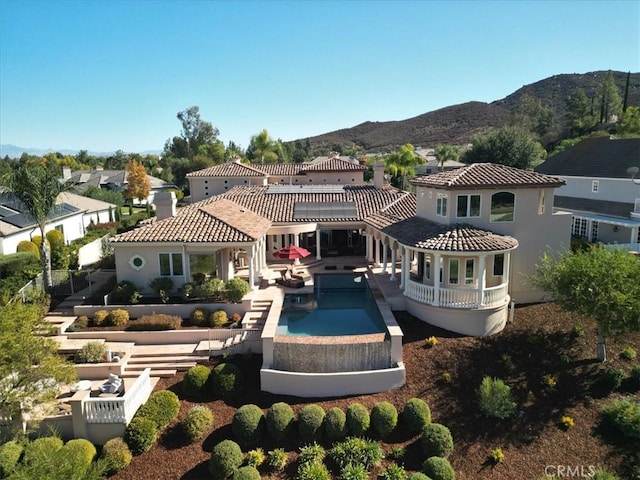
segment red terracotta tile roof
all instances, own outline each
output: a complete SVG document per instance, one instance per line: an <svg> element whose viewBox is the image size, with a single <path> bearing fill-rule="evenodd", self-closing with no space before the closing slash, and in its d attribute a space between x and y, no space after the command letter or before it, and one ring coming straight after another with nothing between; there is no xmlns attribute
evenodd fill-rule
<svg viewBox="0 0 640 480"><path fill-rule="evenodd" d="M487 230L480 229L467 225L445 225L432 222L420 217L412 217L394 222L390 219L379 216L372 216L365 222L395 239L402 244L419 249L448 252L484 252L508 250L517 247L518 243L516 239L508 236L499 235Z"/></svg>
<svg viewBox="0 0 640 480"><path fill-rule="evenodd" d="M181 208L175 216L156 221L116 236L111 240L118 243L133 242L174 242L197 243L233 243L254 242L267 232L271 225L271 221L229 200L216 197Z"/></svg>
<svg viewBox="0 0 640 480"><path fill-rule="evenodd" d="M559 178L537 173L533 171L519 169L499 164L485 163L476 163L459 168L416 178L410 181L413 185L449 189L490 188L512 188L542 186L561 186L566 183Z"/></svg>
<svg viewBox="0 0 640 480"><path fill-rule="evenodd" d="M185 177L245 177L250 176L254 177L258 176L265 177L265 173L257 169L252 165L235 162L229 162L217 165L193 172L188 173Z"/></svg>
<svg viewBox="0 0 640 480"><path fill-rule="evenodd" d="M336 158L328 158L318 162L307 164L302 164L302 171L321 171L330 172L353 171L362 171L367 170L365 166Z"/></svg>

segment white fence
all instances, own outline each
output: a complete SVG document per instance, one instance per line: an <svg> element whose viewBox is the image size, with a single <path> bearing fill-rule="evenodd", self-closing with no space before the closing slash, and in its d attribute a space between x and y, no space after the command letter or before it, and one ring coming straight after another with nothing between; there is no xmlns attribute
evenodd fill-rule
<svg viewBox="0 0 640 480"><path fill-rule="evenodd" d="M506 301L508 294L508 285L504 284L494 287L490 287L483 290L483 302L481 306L478 301L478 289L452 289L440 288L437 294L434 286L426 285L409 280L408 279L404 294L408 297L420 303L450 308L470 309L484 307L491 307L499 305Z"/></svg>
<svg viewBox="0 0 640 480"><path fill-rule="evenodd" d="M85 399L83 403L83 412L86 422L91 424L100 423L121 423L128 424L140 406L146 402L152 390L150 378L150 369L146 368L122 397L106 398L100 398L90 397Z"/></svg>

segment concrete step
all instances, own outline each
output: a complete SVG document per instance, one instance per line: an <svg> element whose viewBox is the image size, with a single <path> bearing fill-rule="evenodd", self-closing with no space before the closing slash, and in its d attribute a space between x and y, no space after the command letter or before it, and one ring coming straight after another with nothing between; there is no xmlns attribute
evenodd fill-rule
<svg viewBox="0 0 640 480"><path fill-rule="evenodd" d="M201 355L209 355L209 350L214 351L219 351L223 350L224 346L224 342L216 340L212 340L210 343L208 340L204 340L199 343L194 352Z"/></svg>
<svg viewBox="0 0 640 480"><path fill-rule="evenodd" d="M162 378L169 378L175 376L178 370L172 369L160 369L152 368L149 374L153 377ZM126 378L133 378L137 377L141 374L143 370L134 370L130 371L126 371L119 377Z"/></svg>
<svg viewBox="0 0 640 480"><path fill-rule="evenodd" d="M198 344L192 343L186 344L153 345L135 345L131 351L133 356L137 357L146 355L153 356L161 356L184 355L192 354L196 348Z"/></svg>
<svg viewBox="0 0 640 480"><path fill-rule="evenodd" d="M195 360L190 362L156 362L127 364L126 370L127 372L136 371L141 371L146 368L150 368L153 375L153 371L159 369L165 370L169 369L177 371L185 371L196 365L197 363Z"/></svg>
<svg viewBox="0 0 640 480"><path fill-rule="evenodd" d="M189 363L196 362L202 360L201 356L195 355L176 355L174 356L134 356L129 359L128 365L135 365L147 363L147 364L156 363Z"/></svg>

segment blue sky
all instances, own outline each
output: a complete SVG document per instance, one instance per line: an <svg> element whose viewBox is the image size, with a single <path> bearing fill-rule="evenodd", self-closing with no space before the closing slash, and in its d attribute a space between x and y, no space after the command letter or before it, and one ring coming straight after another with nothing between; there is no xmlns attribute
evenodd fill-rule
<svg viewBox="0 0 640 480"><path fill-rule="evenodd" d="M292 140L345 128L367 121L401 120L443 107L473 100L490 102L504 97L519 88L555 74L603 70L640 71L640 1L375 1L140 1L70 1L0 0L0 143L40 148L137 151L162 149L165 141L181 132L176 113L194 104L200 107L201 117L219 129L221 140L247 146L251 137L265 127L273 138Z"/></svg>

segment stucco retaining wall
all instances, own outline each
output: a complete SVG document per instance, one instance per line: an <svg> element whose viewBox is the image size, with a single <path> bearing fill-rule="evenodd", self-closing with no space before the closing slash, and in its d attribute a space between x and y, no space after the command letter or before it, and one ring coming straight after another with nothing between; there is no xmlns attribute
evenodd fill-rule
<svg viewBox="0 0 640 480"><path fill-rule="evenodd" d="M84 315L90 318L94 315L96 311L103 310L110 311L116 309L123 309L128 311L131 318L138 318L144 315L159 314L163 314L179 316L183 318L189 318L192 311L199 307L211 311L222 309L226 311L229 317L235 313L242 315L247 311L251 309L252 298L246 298L240 303L196 303L174 304L149 304L121 305L80 305L74 306L74 314L79 316Z"/></svg>

